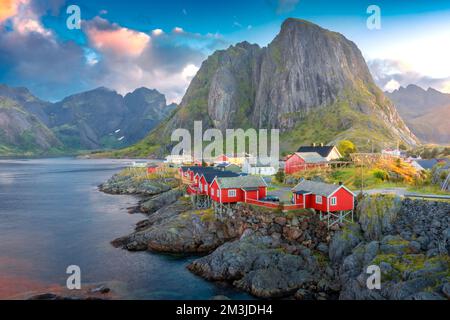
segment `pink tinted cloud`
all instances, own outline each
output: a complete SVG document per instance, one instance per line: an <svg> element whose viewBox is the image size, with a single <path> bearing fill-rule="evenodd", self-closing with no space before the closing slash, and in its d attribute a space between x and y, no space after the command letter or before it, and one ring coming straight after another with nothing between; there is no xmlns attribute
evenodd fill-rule
<svg viewBox="0 0 450 320"><path fill-rule="evenodd" d="M111 25L107 28L102 27L94 23L91 23L87 25L86 33L92 45L98 50L112 52L120 56L128 56L135 57L141 55L144 50L150 42L150 36L144 33L115 25ZM96 19L100 21L103 25L105 23L104 19L97 17Z"/></svg>
<svg viewBox="0 0 450 320"><path fill-rule="evenodd" d="M0 3L0 24L8 19L13 17L18 14L19 9L20 5L29 3L29 0L1 0Z"/></svg>

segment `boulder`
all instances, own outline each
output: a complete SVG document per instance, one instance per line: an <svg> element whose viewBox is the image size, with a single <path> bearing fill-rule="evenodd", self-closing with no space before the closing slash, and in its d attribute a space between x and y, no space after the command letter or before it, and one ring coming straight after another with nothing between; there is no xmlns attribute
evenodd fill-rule
<svg viewBox="0 0 450 320"><path fill-rule="evenodd" d="M377 241L381 240L383 234L388 234L394 230L394 223L402 206L402 202L401 198L389 195L379 195L375 196L369 196L360 201L357 207L357 216L365 238L369 241L373 240Z"/></svg>
<svg viewBox="0 0 450 320"><path fill-rule="evenodd" d="M341 263L345 256L350 254L353 248L355 248L363 239L360 228L358 224L353 224L345 227L343 230L336 232L331 240L329 250L329 257L332 263Z"/></svg>

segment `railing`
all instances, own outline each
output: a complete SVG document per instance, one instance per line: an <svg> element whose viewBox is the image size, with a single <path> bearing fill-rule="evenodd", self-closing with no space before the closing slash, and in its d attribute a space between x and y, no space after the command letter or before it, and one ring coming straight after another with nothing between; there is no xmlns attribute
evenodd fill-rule
<svg viewBox="0 0 450 320"><path fill-rule="evenodd" d="M272 208L274 209L279 208L279 204L269 202L265 202L257 200L251 199L246 199L246 203L254 205L263 207Z"/></svg>
<svg viewBox="0 0 450 320"><path fill-rule="evenodd" d="M405 194L404 197L413 198L431 199L449 200L450 200L450 195L440 195L414 194Z"/></svg>
<svg viewBox="0 0 450 320"><path fill-rule="evenodd" d="M293 205L295 204L289 205L276 203L260 201L261 200L248 199L247 198L246 203L258 206L274 209L280 209L284 211L298 210L304 208L303 205Z"/></svg>

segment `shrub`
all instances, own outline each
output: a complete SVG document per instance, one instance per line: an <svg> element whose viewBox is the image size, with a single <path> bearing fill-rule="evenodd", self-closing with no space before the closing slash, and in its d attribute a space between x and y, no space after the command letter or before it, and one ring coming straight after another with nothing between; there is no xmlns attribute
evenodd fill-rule
<svg viewBox="0 0 450 320"><path fill-rule="evenodd" d="M337 147L339 151L345 159L346 158L352 153L355 153L356 151L356 147L352 141L347 140L343 140L341 141L340 141Z"/></svg>
<svg viewBox="0 0 450 320"><path fill-rule="evenodd" d="M281 170L277 172L275 176L276 181L277 181L281 183L283 183L285 180L285 172Z"/></svg>
<svg viewBox="0 0 450 320"><path fill-rule="evenodd" d="M383 181L385 181L389 179L389 174L384 170L380 169L377 169L373 170L373 176L377 179Z"/></svg>

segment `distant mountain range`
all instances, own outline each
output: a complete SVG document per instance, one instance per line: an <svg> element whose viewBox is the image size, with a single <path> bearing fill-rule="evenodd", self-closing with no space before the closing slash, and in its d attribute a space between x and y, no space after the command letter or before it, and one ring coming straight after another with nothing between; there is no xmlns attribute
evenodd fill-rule
<svg viewBox="0 0 450 320"><path fill-rule="evenodd" d="M399 88L391 93L387 92L385 93L394 103L406 123L415 135L424 142L450 145L450 94L446 94L438 91L432 88L425 90L415 85L408 86Z"/></svg>
<svg viewBox="0 0 450 320"><path fill-rule="evenodd" d="M205 61L191 83L177 111L141 142L120 152L121 156L146 156L150 154L160 156L171 150L170 135L175 128L192 129L194 120L202 120L205 127L224 129L229 128L281 128L282 151L296 151L298 146L314 142L333 143L343 139L351 139L363 150L368 149L372 143L379 148L401 142L407 145L414 145L419 141L410 131L401 118L393 104L375 84L364 59L358 47L342 35L325 29L306 21L291 18L284 22L278 35L267 47L262 48L257 45L243 42L224 50L217 51Z"/></svg>
<svg viewBox="0 0 450 320"><path fill-rule="evenodd" d="M0 156L19 155L39 155L68 153L83 150L111 149L125 147L137 142L147 135L154 127L173 112L177 108L175 104L167 105L165 96L155 90L140 88L124 96L106 88L100 88L68 97L58 103L52 103L40 100L34 96L25 88L14 88L4 85L0 85Z"/></svg>

